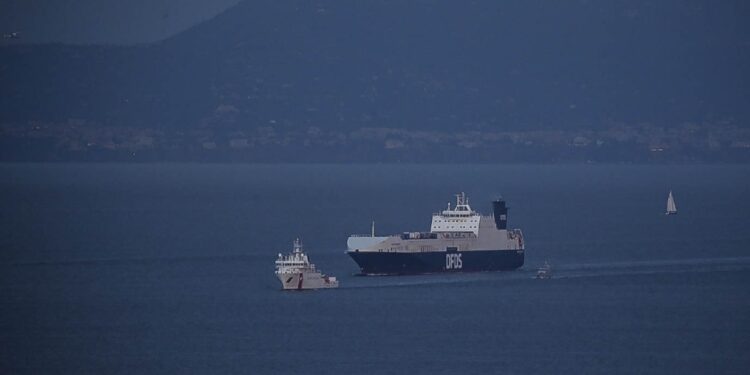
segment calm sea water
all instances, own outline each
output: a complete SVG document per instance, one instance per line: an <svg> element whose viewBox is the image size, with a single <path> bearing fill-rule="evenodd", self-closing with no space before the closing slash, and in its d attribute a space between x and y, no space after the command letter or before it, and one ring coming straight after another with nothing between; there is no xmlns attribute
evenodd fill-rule
<svg viewBox="0 0 750 375"><path fill-rule="evenodd" d="M8 374L79 373L330 373L443 374L466 373L562 373L745 374L750 365L750 166L654 166L268 165L3 164L0 169L0 372ZM490 200L501 194L510 204L510 225L524 230L527 247L525 268L511 272L397 277L356 277L357 266L344 253L349 233L368 233L373 219L380 234L429 229L430 213L442 209L459 190L467 192L475 209L490 214ZM342 280L340 289L308 292L281 292L272 270L277 252L287 252L296 236L302 237L315 264ZM556 267L553 280L533 280L535 269L546 259ZM668 191L673 189L680 214L670 217L663 215Z"/></svg>

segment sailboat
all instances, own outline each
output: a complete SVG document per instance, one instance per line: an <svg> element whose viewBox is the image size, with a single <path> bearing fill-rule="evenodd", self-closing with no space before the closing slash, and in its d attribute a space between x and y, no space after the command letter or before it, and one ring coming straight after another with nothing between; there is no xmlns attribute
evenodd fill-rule
<svg viewBox="0 0 750 375"><path fill-rule="evenodd" d="M667 204L666 215L675 215L677 214L677 210L674 198L671 189L667 200Z"/></svg>

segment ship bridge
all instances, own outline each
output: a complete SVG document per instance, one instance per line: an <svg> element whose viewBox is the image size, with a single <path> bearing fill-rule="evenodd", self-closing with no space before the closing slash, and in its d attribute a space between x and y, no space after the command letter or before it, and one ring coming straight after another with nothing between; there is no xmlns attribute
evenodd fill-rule
<svg viewBox="0 0 750 375"><path fill-rule="evenodd" d="M314 264L310 263L307 255L303 252L303 248L300 240L296 239L294 242L294 248L293 252L286 256L279 253L276 262L277 273L284 273L299 270L315 270Z"/></svg>
<svg viewBox="0 0 750 375"><path fill-rule="evenodd" d="M479 226L481 216L479 213L471 209L468 199L463 192L456 195L456 205L452 208L450 203L448 203L448 208L438 213L432 215L431 232L435 233L442 232L471 232L478 236Z"/></svg>

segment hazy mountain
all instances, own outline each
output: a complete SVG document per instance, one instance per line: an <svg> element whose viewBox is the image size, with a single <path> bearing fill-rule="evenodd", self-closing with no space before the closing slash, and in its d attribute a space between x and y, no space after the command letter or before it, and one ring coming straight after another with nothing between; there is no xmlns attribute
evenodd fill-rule
<svg viewBox="0 0 750 375"><path fill-rule="evenodd" d="M236 129L269 126L292 128L314 126L326 129L350 129L364 127L400 127L414 129L441 129L598 128L611 121L675 124L729 118L744 126L750 118L750 73L749 6L744 2L673 1L561 2L517 0L513 1L253 1L242 2L215 18L160 43L141 46L8 45L0 49L0 119L4 122L46 121L63 122L71 118L112 125L128 125L163 128L210 126Z"/></svg>
<svg viewBox="0 0 750 375"><path fill-rule="evenodd" d="M49 43L96 44L134 44L155 42L167 38L215 16L233 5L237 4L239 0L112 0L0 0L0 29L1 33L19 32L19 37L12 43Z"/></svg>

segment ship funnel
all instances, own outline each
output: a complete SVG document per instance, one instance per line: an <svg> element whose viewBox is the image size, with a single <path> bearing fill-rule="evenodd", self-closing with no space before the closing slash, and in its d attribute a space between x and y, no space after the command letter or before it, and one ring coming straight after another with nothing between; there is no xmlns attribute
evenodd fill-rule
<svg viewBox="0 0 750 375"><path fill-rule="evenodd" d="M496 224L496 228L502 230L507 229L507 216L508 208L505 201L501 198L499 198L492 202L493 206L494 219Z"/></svg>

